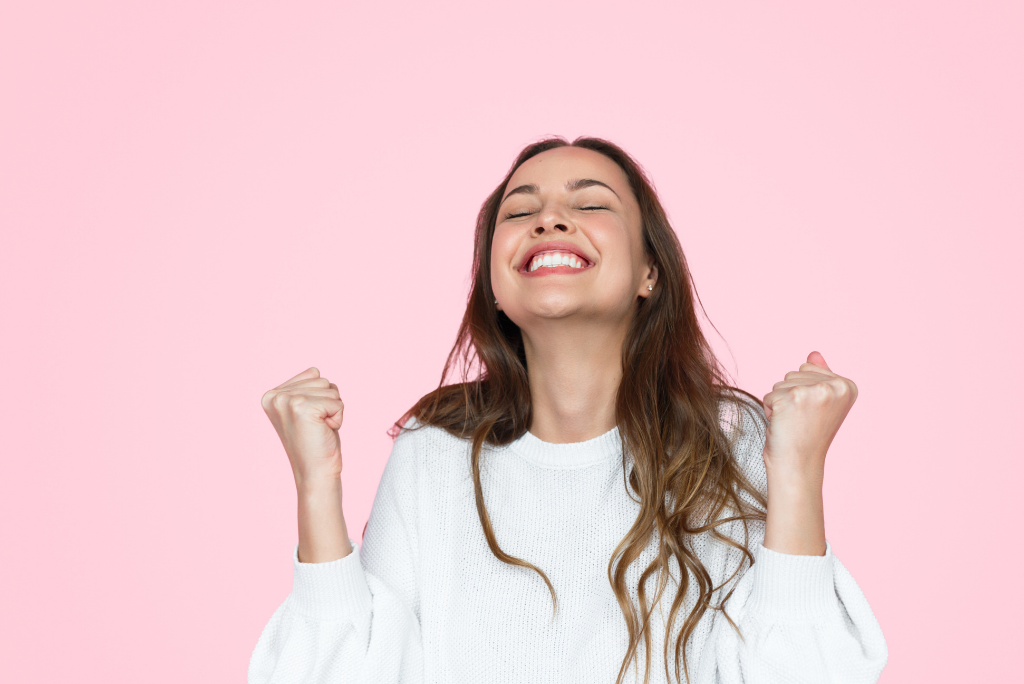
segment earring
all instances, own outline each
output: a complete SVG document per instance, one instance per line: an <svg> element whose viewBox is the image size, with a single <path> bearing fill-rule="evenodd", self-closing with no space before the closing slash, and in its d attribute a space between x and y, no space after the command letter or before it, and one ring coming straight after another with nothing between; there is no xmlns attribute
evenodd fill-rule
<svg viewBox="0 0 1024 684"><path fill-rule="evenodd" d="M653 291L653 287L652 285L648 285L647 289L650 291Z"/></svg>
<svg viewBox="0 0 1024 684"><path fill-rule="evenodd" d="M497 304L498 303L497 299L495 299L494 302L494 304Z"/></svg>

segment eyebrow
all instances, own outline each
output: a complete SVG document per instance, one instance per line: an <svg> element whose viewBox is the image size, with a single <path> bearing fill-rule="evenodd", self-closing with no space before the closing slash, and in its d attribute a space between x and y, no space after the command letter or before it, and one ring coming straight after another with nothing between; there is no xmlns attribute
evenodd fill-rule
<svg viewBox="0 0 1024 684"><path fill-rule="evenodd" d="M566 189L570 191L575 191L594 186L599 186L604 187L613 192L618 197L618 193L612 188L604 182L594 179L583 178L570 181L566 184Z"/></svg>
<svg viewBox="0 0 1024 684"><path fill-rule="evenodd" d="M584 178L571 180L566 183L566 190L571 192L594 186L599 186L604 187L613 192L619 198L618 193L606 183L595 179ZM502 200L502 203L507 200L510 196L517 194L537 194L539 190L538 186L531 184L526 184L517 187L508 192Z"/></svg>
<svg viewBox="0 0 1024 684"><path fill-rule="evenodd" d="M538 193L539 189L536 185L529 184L519 186L508 192L502 200L502 203L507 200L511 196L517 194L534 194Z"/></svg>

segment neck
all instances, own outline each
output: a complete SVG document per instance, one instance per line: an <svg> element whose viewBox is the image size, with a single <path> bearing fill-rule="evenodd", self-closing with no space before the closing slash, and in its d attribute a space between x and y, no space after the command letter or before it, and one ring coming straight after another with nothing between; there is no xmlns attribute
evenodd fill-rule
<svg viewBox="0 0 1024 684"><path fill-rule="evenodd" d="M617 392L622 375L621 355L628 326L626 321L610 327L606 321L581 322L563 319L554 321L545 321L542 325L523 331L524 347L528 368L532 406L531 433L543 441L554 443L567 443L585 441L603 434L616 426L615 404Z"/></svg>

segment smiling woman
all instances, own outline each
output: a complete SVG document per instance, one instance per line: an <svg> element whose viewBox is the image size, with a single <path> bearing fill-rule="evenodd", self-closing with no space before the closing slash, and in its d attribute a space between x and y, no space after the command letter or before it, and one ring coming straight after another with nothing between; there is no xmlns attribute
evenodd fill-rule
<svg viewBox="0 0 1024 684"><path fill-rule="evenodd" d="M263 403L292 463L299 496L299 541L294 554L294 589L264 629L250 663L249 682L705 682L876 681L888 657L885 640L866 600L825 539L821 494L825 455L858 392L853 382L833 372L816 351L761 401L728 384L699 326L694 289L682 250L649 180L627 153L607 141L548 139L525 148L481 209L476 226L473 281L465 315L439 385L396 422L394 448L383 475L361 547L349 538L341 508L339 436L343 407L337 387L311 368L263 395Z"/></svg>

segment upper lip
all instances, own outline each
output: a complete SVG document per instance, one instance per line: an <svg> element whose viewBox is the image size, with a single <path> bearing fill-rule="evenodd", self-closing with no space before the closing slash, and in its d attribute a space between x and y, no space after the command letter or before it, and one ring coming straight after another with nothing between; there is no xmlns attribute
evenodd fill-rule
<svg viewBox="0 0 1024 684"><path fill-rule="evenodd" d="M520 265L519 270L521 271L528 268L534 255L543 251L556 251L573 253L590 264L593 261L578 246L572 243L563 241L548 241L536 244L527 251Z"/></svg>

